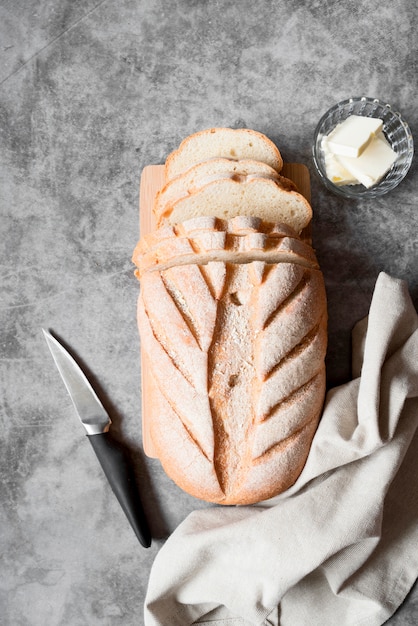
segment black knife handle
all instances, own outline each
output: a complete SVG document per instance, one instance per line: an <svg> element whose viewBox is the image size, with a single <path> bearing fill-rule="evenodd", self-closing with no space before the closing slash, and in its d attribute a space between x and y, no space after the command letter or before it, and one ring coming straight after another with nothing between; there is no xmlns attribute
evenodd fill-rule
<svg viewBox="0 0 418 626"><path fill-rule="evenodd" d="M87 435L108 480L137 537L142 545L147 548L151 545L151 534L142 505L136 483L134 474L125 454L121 448L112 438L108 432L100 434L92 435Z"/></svg>

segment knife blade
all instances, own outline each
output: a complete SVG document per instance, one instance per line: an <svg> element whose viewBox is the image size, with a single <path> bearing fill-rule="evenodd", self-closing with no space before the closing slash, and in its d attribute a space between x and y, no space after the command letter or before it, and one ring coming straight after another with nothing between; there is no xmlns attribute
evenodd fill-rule
<svg viewBox="0 0 418 626"><path fill-rule="evenodd" d="M90 442L114 493L140 542L146 548L151 545L151 535L136 483L134 474L125 452L122 448L111 436L110 432L111 420L108 414L81 368L75 360L58 340L46 330L42 329L46 341L55 363L72 401L79 418L85 429Z"/></svg>

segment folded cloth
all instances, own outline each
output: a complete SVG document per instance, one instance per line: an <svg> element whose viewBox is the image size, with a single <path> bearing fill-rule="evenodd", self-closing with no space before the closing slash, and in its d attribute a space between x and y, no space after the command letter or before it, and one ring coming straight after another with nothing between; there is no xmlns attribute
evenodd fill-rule
<svg viewBox="0 0 418 626"><path fill-rule="evenodd" d="M294 486L281 495L257 505L241 507L211 507L193 512L180 525L162 547L153 564L145 604L145 625L150 626L186 626L193 623L214 626L312 626L381 625L393 614L411 588L418 575L418 318L405 283L381 272L376 284L368 317L357 324L353 331L353 380L327 393L323 414L305 468Z"/></svg>

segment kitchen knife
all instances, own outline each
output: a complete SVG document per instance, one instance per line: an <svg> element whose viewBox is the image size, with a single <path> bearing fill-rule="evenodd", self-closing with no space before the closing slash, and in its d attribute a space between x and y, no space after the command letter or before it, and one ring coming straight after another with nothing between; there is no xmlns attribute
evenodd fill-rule
<svg viewBox="0 0 418 626"><path fill-rule="evenodd" d="M110 418L82 370L73 358L55 337L48 332L42 329L49 348L79 417L86 430L87 436L94 450L108 480L137 537L142 545L147 548L151 545L151 535L142 505L132 469L123 450L112 438L109 431L111 423Z"/></svg>

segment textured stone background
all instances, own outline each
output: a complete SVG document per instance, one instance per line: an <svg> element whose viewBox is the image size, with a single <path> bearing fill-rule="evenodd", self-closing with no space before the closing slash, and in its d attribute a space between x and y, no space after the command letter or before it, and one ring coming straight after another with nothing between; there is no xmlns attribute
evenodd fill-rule
<svg viewBox="0 0 418 626"><path fill-rule="evenodd" d="M136 329L135 310L138 287L130 259L138 234L138 182L143 165L161 162L186 134L211 126L245 126L262 131L277 143L287 161L303 162L311 169L314 217L314 242L325 276L329 302L330 327L328 365L329 385L345 382L350 376L350 332L354 323L367 312L376 277L381 269L408 281L414 302L418 305L418 252L417 167L415 162L401 186L380 201L345 202L326 191L313 175L310 145L318 118L335 102L353 95L377 96L402 112L414 135L418 136L416 96L418 10L413 0L375 1L279 1L117 0L2 0L0 7L0 171L1 175L0 408L1 429L0 482L0 623L13 626L142 624L142 607L151 564L163 540L192 509L205 506L180 492L165 476L157 462L144 458L141 451L139 342ZM116 431L133 452L156 542L150 550L142 550L109 489L54 367L40 328L50 328L65 339L83 362L111 412ZM416 587L390 624L405 625L418 623L418 592Z"/></svg>

